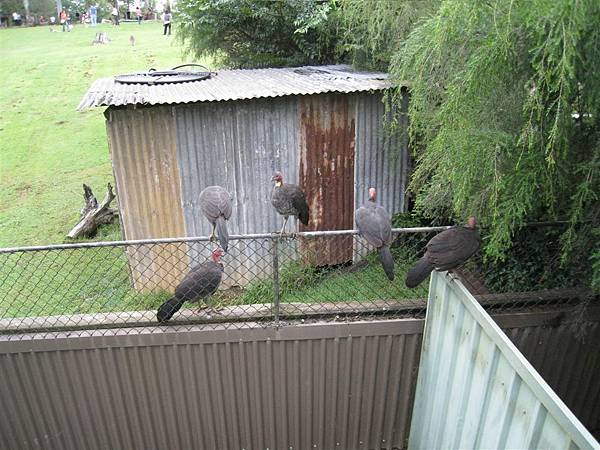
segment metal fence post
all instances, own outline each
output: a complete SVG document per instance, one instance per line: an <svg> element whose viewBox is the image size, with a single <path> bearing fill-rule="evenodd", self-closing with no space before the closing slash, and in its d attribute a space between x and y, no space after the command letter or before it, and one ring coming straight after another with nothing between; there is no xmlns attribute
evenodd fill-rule
<svg viewBox="0 0 600 450"><path fill-rule="evenodd" d="M279 241L280 237L278 236L272 239L272 248L273 278L273 313L275 325L277 327L279 327L279 314L280 302L279 279L279 260L278 253Z"/></svg>

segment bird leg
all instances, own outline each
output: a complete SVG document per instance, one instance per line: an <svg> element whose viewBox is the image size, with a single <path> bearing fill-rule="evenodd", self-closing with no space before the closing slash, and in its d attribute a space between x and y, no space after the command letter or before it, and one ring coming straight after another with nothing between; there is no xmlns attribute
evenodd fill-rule
<svg viewBox="0 0 600 450"><path fill-rule="evenodd" d="M209 239L210 239L211 242L216 241L217 239L215 232L216 228L216 224L213 224L212 231L212 232Z"/></svg>
<svg viewBox="0 0 600 450"><path fill-rule="evenodd" d="M285 231L286 225L289 217L287 216L285 216L282 228L280 232L280 234L282 234L283 235Z"/></svg>

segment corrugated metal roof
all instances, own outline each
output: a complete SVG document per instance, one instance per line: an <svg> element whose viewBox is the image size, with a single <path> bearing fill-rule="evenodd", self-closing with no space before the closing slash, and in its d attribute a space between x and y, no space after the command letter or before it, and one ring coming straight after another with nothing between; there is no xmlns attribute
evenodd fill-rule
<svg viewBox="0 0 600 450"><path fill-rule="evenodd" d="M375 72L360 72L347 65L330 65L328 66L308 66L292 68L274 68L243 70L223 70L206 80L180 83L155 85L139 84L125 84L117 83L114 77L98 79L94 82L78 106L79 110L96 106L153 105L237 100L295 95L307 95L331 92L340 92L344 93L381 90L391 87L387 74Z"/></svg>

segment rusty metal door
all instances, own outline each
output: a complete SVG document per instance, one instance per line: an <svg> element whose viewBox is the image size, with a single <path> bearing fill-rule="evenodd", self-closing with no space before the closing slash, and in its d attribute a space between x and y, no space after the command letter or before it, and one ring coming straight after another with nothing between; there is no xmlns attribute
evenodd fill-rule
<svg viewBox="0 0 600 450"><path fill-rule="evenodd" d="M301 138L301 148L299 174L300 183L306 195L311 217L308 226L300 226L303 231L353 229L354 189L355 123L354 99L344 93L303 97L300 102ZM312 240L311 245L315 246L314 251L308 253L314 255L313 265L328 265L344 263L352 260L352 236L344 236Z"/></svg>

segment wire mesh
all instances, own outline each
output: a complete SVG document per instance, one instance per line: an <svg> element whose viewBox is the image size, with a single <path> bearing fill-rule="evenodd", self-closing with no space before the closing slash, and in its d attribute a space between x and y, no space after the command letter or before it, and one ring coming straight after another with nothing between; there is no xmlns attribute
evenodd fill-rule
<svg viewBox="0 0 600 450"><path fill-rule="evenodd" d="M219 289L209 298L187 303L165 324L159 324L156 315L157 308L172 296L176 288L192 267L209 260L216 245L206 237L94 243L8 249L0 249L0 334L12 340L26 333L48 333L63 329L75 333L92 329L119 329L129 332L140 326L152 326L158 332L177 326L223 326L232 328L282 326L291 323L321 320L342 321L373 318L424 317L428 284L426 280L413 290L403 284L407 271L424 250L427 240L446 227L412 229L395 229L391 250L394 260L394 280L389 280L383 270L377 250L353 230L326 232L311 232L289 235L267 234L231 236L228 252L221 260L224 270ZM475 270L467 266L456 270L483 303L496 311L515 310L523 306L581 297L581 293L574 288L571 294L495 295L488 292Z"/></svg>

